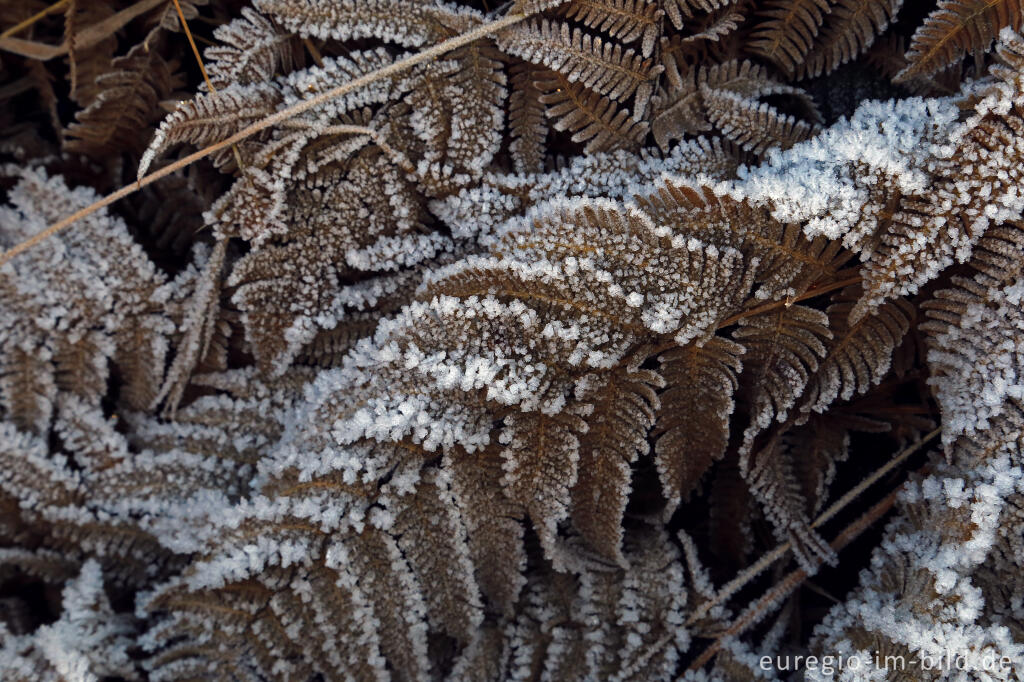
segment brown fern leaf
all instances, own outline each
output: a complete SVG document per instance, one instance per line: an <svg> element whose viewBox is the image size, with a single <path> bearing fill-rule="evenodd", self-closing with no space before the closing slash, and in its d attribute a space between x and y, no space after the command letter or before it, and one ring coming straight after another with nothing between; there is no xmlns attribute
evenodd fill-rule
<svg viewBox="0 0 1024 682"><path fill-rule="evenodd" d="M695 16L695 11L702 12L711 12L735 3L735 0L666 0L663 4L664 13L669 17L676 29L682 29L687 22Z"/></svg>
<svg viewBox="0 0 1024 682"><path fill-rule="evenodd" d="M617 42L605 42L599 37L589 35L565 22L542 19L515 25L497 36L498 45L506 52L527 61L543 65L564 75L570 83L576 83L617 102L635 94L636 109L642 110L653 89L652 81L662 70L662 66L656 66L653 61L623 47Z"/></svg>
<svg viewBox="0 0 1024 682"><path fill-rule="evenodd" d="M728 441L730 417L734 408L733 395L738 387L737 376L742 369L741 356L745 349L739 344L717 336L702 345L692 344L686 347L669 351L660 356L660 371L668 387L660 396L661 406L654 434L656 438L656 462L663 490L668 502L664 515L669 518L682 500L687 500L698 486L703 475L713 463L724 455Z"/></svg>
<svg viewBox="0 0 1024 682"><path fill-rule="evenodd" d="M501 147L506 86L500 53L492 46L477 44L468 46L449 54L433 83L426 76L404 100L412 106L418 120L417 131L427 129L429 137L421 150L417 150L420 180L434 197L454 193L482 174L485 165ZM450 102L458 102L460 106L452 107Z"/></svg>
<svg viewBox="0 0 1024 682"><path fill-rule="evenodd" d="M814 46L806 55L803 61L795 66L795 77L800 78L816 77L832 72L841 65L851 61L871 47L877 37L884 32L903 4L903 0L841 0L832 9Z"/></svg>
<svg viewBox="0 0 1024 682"><path fill-rule="evenodd" d="M151 123L163 114L158 105L183 83L176 74L178 64L165 61L157 50L148 50L144 43L135 47L126 55L114 60L108 72L98 77L95 82L100 93L90 105L76 115L76 121L66 129L66 150L104 158L112 148L139 151L145 146L145 140L140 137L140 131L147 131Z"/></svg>
<svg viewBox="0 0 1024 682"><path fill-rule="evenodd" d="M224 265L228 240L221 239L214 246L204 264L201 273L192 283L189 299L184 308L184 315L178 326L182 333L175 356L163 384L154 399L154 405L166 400L165 408L167 413L173 414L181 400L193 372L208 355L217 326Z"/></svg>
<svg viewBox="0 0 1024 682"><path fill-rule="evenodd" d="M577 83L571 83L561 74L552 74L552 79L538 82L537 86L545 92L540 101L545 105L545 115L556 122L552 125L556 130L573 132L572 141L585 144L585 151L589 153L633 148L639 145L647 131L647 123L634 120L628 110L622 109L613 101L588 90Z"/></svg>
<svg viewBox="0 0 1024 682"><path fill-rule="evenodd" d="M683 38L683 42L707 41L718 43L737 30L746 18L746 14L749 9L749 4L741 2L725 5L691 27L692 32Z"/></svg>
<svg viewBox="0 0 1024 682"><path fill-rule="evenodd" d="M774 63L787 72L794 73L798 64L802 62L812 46L825 17L832 9L832 0L773 0L768 4L770 8L760 13L769 18L757 26L751 37L750 50Z"/></svg>
<svg viewBox="0 0 1024 682"><path fill-rule="evenodd" d="M340 365L344 357L355 345L359 339L371 336L379 321L376 315L367 314L355 314L332 329L322 330L298 355L296 359L298 364L315 367L328 368Z"/></svg>
<svg viewBox="0 0 1024 682"><path fill-rule="evenodd" d="M433 44L471 27L479 21L474 14L454 12L447 5L419 2L412 0L346 0L339 2L332 0L255 0L254 5L259 12L270 15L286 29L303 37L316 37L322 39L356 40L364 38L379 38L383 35L387 41L405 46L416 47Z"/></svg>
<svg viewBox="0 0 1024 682"><path fill-rule="evenodd" d="M502 612L508 615L512 614L525 580L522 574L527 562L523 541L523 507L511 500L502 488L503 462L498 448L487 448L474 452L456 451L445 455L444 468L451 473L453 495L468 532L468 548L477 581L485 597Z"/></svg>
<svg viewBox="0 0 1024 682"><path fill-rule="evenodd" d="M825 24L813 47L796 69L796 78L814 78L834 71L868 49L887 28L903 4L903 0L843 0L836 5L825 20Z"/></svg>
<svg viewBox="0 0 1024 682"><path fill-rule="evenodd" d="M905 298L892 300L878 308L872 315L863 317L855 324L849 324L849 316L860 294L860 286L854 286L836 296L827 311L833 336L828 345L828 353L808 385L801 410L823 413L836 399L849 400L856 394L863 394L873 385L879 383L889 369L894 351L908 331L915 315L914 308Z"/></svg>
<svg viewBox="0 0 1024 682"><path fill-rule="evenodd" d="M1002 28L1009 27L1016 31L1024 24L1024 7L1020 0L943 0L913 35L907 57L909 65L894 78L898 82L906 81L916 77L929 76L952 64L967 53L978 53L988 50Z"/></svg>
<svg viewBox="0 0 1024 682"><path fill-rule="evenodd" d="M773 418L782 422L804 389L828 351L824 342L833 336L828 327L829 318L825 313L805 306L794 305L742 318L732 336L746 348L744 359L744 372L740 381L750 392L750 424L745 432L743 454L749 450L755 436L768 427Z"/></svg>
<svg viewBox="0 0 1024 682"><path fill-rule="evenodd" d="M687 29L691 31L690 35L674 34L663 37L660 42L659 55L669 82L677 87L685 75L696 70L699 65L727 60L735 56L731 54L717 59L711 56L711 52L722 52L721 42L729 39L744 21L749 8L747 3L726 3L720 8L687 24Z"/></svg>
<svg viewBox="0 0 1024 682"><path fill-rule="evenodd" d="M54 349L54 378L58 390L78 396L93 404L98 404L107 389L107 361L103 348L107 340L103 332L86 332L80 339L58 338L52 342Z"/></svg>
<svg viewBox="0 0 1024 682"><path fill-rule="evenodd" d="M938 290L932 299L921 304L928 319L918 327L928 335L933 346L935 337L952 332L963 326L962 319L970 306L985 306L990 304L994 294L1024 277L1024 259L1019 258L1024 246L1024 224L1016 220L990 229L978 244L969 264L978 272L972 277L956 276L952 278L953 288Z"/></svg>
<svg viewBox="0 0 1024 682"><path fill-rule="evenodd" d="M808 502L808 513L813 517L820 512L827 498L828 490L835 480L836 464L847 460L851 432L874 433L884 433L891 430L891 423L857 414L857 403L842 410L834 410L824 414L812 414L805 423L788 431L783 438L791 454L791 462L803 496Z"/></svg>
<svg viewBox="0 0 1024 682"><path fill-rule="evenodd" d="M557 548L558 523L569 516L571 504L571 492L577 481L580 461L580 437L588 431L587 423L578 415L571 412L552 415L537 413L509 415L506 419L499 440L505 447L501 453L505 474L504 487L508 489L512 498L520 501L525 506L544 547L556 560L561 552Z"/></svg>
<svg viewBox="0 0 1024 682"><path fill-rule="evenodd" d="M907 67L908 63L906 56L906 37L888 31L864 55L864 60L883 76L890 80ZM899 84L913 94L926 97L949 96L958 93L963 76L963 64L950 67L928 77L913 78Z"/></svg>
<svg viewBox="0 0 1024 682"><path fill-rule="evenodd" d="M685 224L691 234L718 246L735 248L749 258L758 258L760 265L755 275L756 298L771 299L800 295L816 282L829 280L853 256L840 243L819 237L809 241L798 224L783 225L762 208L727 196L717 196L712 188L691 186L680 180L666 180L657 184L655 193L636 198L637 202L660 224Z"/></svg>
<svg viewBox="0 0 1024 682"><path fill-rule="evenodd" d="M668 87L659 93L657 100L658 112L652 124L656 142L665 150L673 140L683 139L685 135L707 131L717 124L725 135L745 148L766 149L771 145L790 146L808 135L815 129L807 123L781 113L771 105L758 103L758 98L775 95L785 95L793 98L793 104L805 112L812 121L820 121L820 115L811 98L802 90L772 79L766 68L746 60L729 60L723 63L704 66L683 76L674 67L667 70Z"/></svg>
<svg viewBox="0 0 1024 682"><path fill-rule="evenodd" d="M740 460L740 470L753 495L761 505L767 518L772 522L778 538L782 541L788 540L792 543L794 556L805 570L814 571L822 561L834 564L837 558L835 552L811 527L808 512L809 502L804 496L794 471L791 452L778 432L762 447L751 454L743 455Z"/></svg>
<svg viewBox="0 0 1024 682"><path fill-rule="evenodd" d="M172 0L165 3L163 8L151 15L146 21L151 25L172 32L183 32L178 12L179 7L187 23L191 22L199 16L198 7L208 5L210 0L180 0L176 2Z"/></svg>
<svg viewBox="0 0 1024 682"><path fill-rule="evenodd" d="M1024 110L1019 102L1024 89L1024 40L1006 28L999 50L1000 58L1010 67L993 67L994 83L975 93L964 105L972 114L939 141L944 144L951 139L953 144L930 160L928 170L934 178L928 189L902 198L887 231L878 236L878 245L863 268L864 295L851 312L854 321L884 301L916 291L946 266L967 260L974 246L990 226L1020 218L1022 208L1017 198L1019 184L1024 177L1021 149L1013 140L1024 127ZM960 176L965 160L970 162L970 174Z"/></svg>
<svg viewBox="0 0 1024 682"><path fill-rule="evenodd" d="M552 72L529 63L525 62L513 66L510 73L509 126L512 138L509 148L516 171L523 173L540 173L544 167L545 142L548 132L548 125L545 120L545 106L541 99L544 93L536 84L537 80L545 77L550 78Z"/></svg>
<svg viewBox="0 0 1024 682"><path fill-rule="evenodd" d="M482 608L479 589L473 577L473 564L467 542L468 537L462 516L458 512L447 475L435 468L424 473L424 479L414 492L402 497L412 498L397 500L395 506L401 509L391 530L403 554L418 579L425 585L430 586L425 595L428 622L433 630L446 633L462 644L469 644L482 620ZM424 519L432 519L432 523L423 523Z"/></svg>
<svg viewBox="0 0 1024 682"><path fill-rule="evenodd" d="M31 433L44 433L51 421L57 389L54 377L55 369L51 358L44 354L42 347L29 349L14 346L4 348L3 359L0 363L0 399L6 419L22 430Z"/></svg>
<svg viewBox="0 0 1024 682"><path fill-rule="evenodd" d="M629 44L639 39L641 43L641 54L645 57L651 56L657 39L661 33L660 20L664 13L658 6L658 3L645 0L573 0L560 11L568 18L574 19L593 29L601 31L624 44Z"/></svg>
<svg viewBox="0 0 1024 682"><path fill-rule="evenodd" d="M630 490L631 463L648 452L647 436L659 407L659 399L654 389L664 387L665 382L658 373L627 365L610 376L583 380L577 392L580 398L593 405L593 412L585 418L589 429L580 439L578 477L571 491L571 515L573 524L590 547L606 558L622 565L624 560L621 550L623 535L622 520Z"/></svg>
<svg viewBox="0 0 1024 682"><path fill-rule="evenodd" d="M207 73L215 89L220 90L232 84L245 85L270 81L276 76L287 74L303 65L304 52L300 43L290 34L282 31L266 18L249 8L242 8L240 17L217 28L213 34L222 44L213 46L204 51Z"/></svg>
<svg viewBox="0 0 1024 682"><path fill-rule="evenodd" d="M282 84L259 82L243 86L234 86L211 93L204 91L191 100L183 102L161 123L140 162L138 172L140 178L155 158L173 145L186 143L201 146L210 144L231 136L246 126L275 112L288 97L305 98L314 96L339 80L351 79L390 64L394 58L382 49L350 52L347 58L337 58L326 62L323 68L309 69L303 73L303 78ZM371 105L392 100L395 93L393 80L386 80L332 102L332 115L345 115ZM309 141L303 130L303 122L294 119L285 125L295 133L290 139L286 133L278 136L276 145L257 146L265 160L255 163L257 167L265 165L291 143L303 144ZM214 161L223 167L233 155L229 149ZM253 154L243 153L248 163ZM315 122L317 114L311 114Z"/></svg>
<svg viewBox="0 0 1024 682"><path fill-rule="evenodd" d="M107 19L114 14L114 8L110 3L96 0L72 0L65 11L65 40L68 46L68 58L70 69L71 88L70 97L83 108L88 108L104 90L103 84L97 83L97 78L111 71L114 67L112 60L118 43L115 35L109 35L102 39L83 48L79 47L78 35L84 28Z"/></svg>
<svg viewBox="0 0 1024 682"><path fill-rule="evenodd" d="M737 143L744 149L759 156L774 148L786 149L814 135L817 131L816 126L780 112L768 103L761 103L737 93L703 87L701 92L708 109L708 117L723 134Z"/></svg>

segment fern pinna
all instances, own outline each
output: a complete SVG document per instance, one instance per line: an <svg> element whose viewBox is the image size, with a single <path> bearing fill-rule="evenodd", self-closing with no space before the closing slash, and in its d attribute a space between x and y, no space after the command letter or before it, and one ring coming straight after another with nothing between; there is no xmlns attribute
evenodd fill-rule
<svg viewBox="0 0 1024 682"><path fill-rule="evenodd" d="M24 119L0 132L1 209L0 340L0 669L5 679L275 680L675 680L834 679L824 664L793 671L762 657L797 653L852 660L842 679L900 679L888 657L928 660L953 652L963 667L916 669L911 678L1011 679L1024 664L1020 581L1024 364L1022 184L1024 63L1020 3L941 2L915 9L894 0L532 0L503 7L396 0L102 3L76 0L51 8L24 1L0 9L0 47L24 72L0 90ZM215 146L216 153L113 208L93 212L98 193L171 163L186 149ZM69 214L88 217L23 252L19 246ZM861 558L843 548L893 507L886 530L863 535ZM193 74L189 41L211 43ZM938 433L942 444L929 456L913 454ZM68 87L51 83L66 54Z"/></svg>

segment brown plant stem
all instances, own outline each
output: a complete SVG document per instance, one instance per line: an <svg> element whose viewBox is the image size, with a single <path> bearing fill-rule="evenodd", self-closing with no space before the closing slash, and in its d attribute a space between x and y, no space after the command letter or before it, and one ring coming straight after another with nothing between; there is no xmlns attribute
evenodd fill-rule
<svg viewBox="0 0 1024 682"><path fill-rule="evenodd" d="M769 590L756 602L748 607L723 633L719 634L716 638L687 669L694 672L706 665L721 648L726 639L742 634L746 629L757 622L791 593L809 576L805 570L797 569L790 573ZM842 530L829 545L836 553L843 549L892 508L901 489L897 488L884 497L854 522Z"/></svg>
<svg viewBox="0 0 1024 682"><path fill-rule="evenodd" d="M868 488L941 433L941 428L937 428L902 450L880 467L874 471L820 514L811 524L810 528L817 528L830 520ZM702 604L687 620L687 625L691 625L702 618L715 606L727 600L791 549L791 542L785 542L763 555L753 564L727 583L716 593L715 597Z"/></svg>

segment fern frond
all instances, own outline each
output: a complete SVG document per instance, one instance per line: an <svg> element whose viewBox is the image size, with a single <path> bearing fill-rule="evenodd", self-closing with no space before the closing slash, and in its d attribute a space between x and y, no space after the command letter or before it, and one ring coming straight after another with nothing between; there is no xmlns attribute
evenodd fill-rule
<svg viewBox="0 0 1024 682"><path fill-rule="evenodd" d="M100 91L91 103L76 115L76 121L66 129L66 148L71 151L91 155L99 155L114 147L139 151L141 147L138 131L146 129L162 113L158 106L160 101L167 98L180 84L176 71L177 64L165 61L156 50L148 51L143 43L135 47L125 56L115 59L107 72L97 77L96 86Z"/></svg>
<svg viewBox="0 0 1024 682"><path fill-rule="evenodd" d="M588 90L576 83L572 83L560 74L554 74L552 79L536 83L544 92L540 100L545 107L545 115L554 121L553 127L557 130L572 132L572 141L585 144L585 152L592 153L637 147L647 132L647 123L635 121L627 110L621 108L613 101Z"/></svg>
<svg viewBox="0 0 1024 682"><path fill-rule="evenodd" d="M217 324L223 271L227 247L227 240L219 240L209 254L198 277L189 283L192 290L184 311L184 316L179 326L182 333L174 358L165 379L150 408L166 400L165 410L172 415L182 398L192 373L208 354Z"/></svg>
<svg viewBox="0 0 1024 682"><path fill-rule="evenodd" d="M428 622L434 630L446 633L461 643L469 644L483 619L479 589L473 577L473 564L469 550L467 530L455 504L448 476L436 470L425 472L424 480L416 489L411 500L402 500L395 505L403 509L396 518L391 531L417 579L425 586L429 585L425 596ZM430 519L432 523L423 523L424 519Z"/></svg>
<svg viewBox="0 0 1024 682"><path fill-rule="evenodd" d="M676 29L682 29L689 19L693 19L695 11L710 12L732 4L735 0L666 0L663 5L664 12L669 17Z"/></svg>
<svg viewBox="0 0 1024 682"><path fill-rule="evenodd" d="M545 107L541 99L543 92L536 84L537 80L542 79L546 75L550 78L550 71L528 63L523 63L512 66L510 80L509 110L508 115L510 132L513 139L508 147L517 171L527 173L538 173L543 170L546 138L548 133L548 126L545 120Z"/></svg>
<svg viewBox="0 0 1024 682"><path fill-rule="evenodd" d="M624 561L621 549L623 538L622 520L630 491L631 464L648 452L647 434L653 424L661 402L654 389L664 388L665 382L657 372L626 366L607 377L582 379L578 397L592 405L592 412L584 418L589 428L580 439L577 481L572 489L571 516L573 524L590 547L604 557L621 565Z"/></svg>
<svg viewBox="0 0 1024 682"><path fill-rule="evenodd" d="M782 114L768 103L759 103L740 94L703 87L701 93L708 107L707 116L724 134L746 150L761 157L772 148L786 149L816 133L814 126L787 114Z"/></svg>
<svg viewBox="0 0 1024 682"><path fill-rule="evenodd" d="M425 3L412 0L345 0L341 3L330 0L255 0L254 5L257 11L272 17L288 30L301 36L347 41L371 38L410 47L417 47L439 42L480 22L481 16L475 12L461 11L454 6L441 3Z"/></svg>
<svg viewBox="0 0 1024 682"><path fill-rule="evenodd" d="M913 35L907 55L909 65L894 78L898 82L934 74L968 53L979 53L988 49L998 36L1001 30L1008 27L1016 31L1024 24L1024 7L1019 0L942 0Z"/></svg>
<svg viewBox="0 0 1024 682"><path fill-rule="evenodd" d="M679 180L665 180L655 184L653 193L635 199L658 222L685 224L694 235L713 244L735 248L749 258L757 258L760 265L755 275L756 297L762 299L799 296L816 282L830 279L853 256L840 243L820 237L808 239L797 224L783 224L773 218L766 210L747 201L738 201L727 196L718 196L711 187L689 185Z"/></svg>
<svg viewBox="0 0 1024 682"><path fill-rule="evenodd" d="M204 52L207 74L215 89L220 90L234 84L247 85L271 81L275 76L288 74L303 64L303 54L292 35L282 32L263 16L249 8L242 8L240 17L217 28L213 34L222 44L212 46Z"/></svg>
<svg viewBox="0 0 1024 682"><path fill-rule="evenodd" d="M806 571L813 572L823 561L834 565L837 559L836 554L811 526L808 511L808 501L804 496L794 472L789 450L778 433L761 448L741 457L740 466L742 477L747 481L753 495L761 504L767 518L771 521L779 539L791 541L795 558Z"/></svg>
<svg viewBox="0 0 1024 682"><path fill-rule="evenodd" d="M653 435L657 438L655 448L657 466L662 487L668 502L664 515L669 518L682 500L687 500L699 484L703 475L713 463L724 455L728 443L730 417L735 407L733 396L738 386L737 376L742 369L741 357L745 349L739 344L717 336L702 345L693 344L660 355L660 372L669 388L660 395L661 407Z"/></svg>
<svg viewBox="0 0 1024 682"><path fill-rule="evenodd" d="M874 43L876 38L885 31L903 5L903 0L844 0L837 3L827 17L820 36L815 40L815 45L795 68L796 78L817 77L831 72L868 50Z"/></svg>
<svg viewBox="0 0 1024 682"><path fill-rule="evenodd" d="M928 190L902 198L887 232L883 233L864 268L864 295L851 314L854 321L884 301L915 291L950 264L967 260L977 242L992 224L1019 219L1023 208L1018 197L1018 184L1024 177L1021 148L1013 141L1024 127L1024 113L1019 102L1024 89L1024 74L1019 65L1024 59L1024 42L1006 28L1000 50L1006 61L1018 67L994 70L995 82L980 91L966 104L974 113L948 133L950 144L941 146L927 162L934 178ZM965 160L969 162L970 175L960 175Z"/></svg>
<svg viewBox="0 0 1024 682"><path fill-rule="evenodd" d="M481 591L491 603L506 615L512 615L525 581L523 574L527 560L523 542L524 528L521 522L524 516L521 505L510 499L503 488L503 461L497 446L472 452L457 451L444 455L444 468L451 473L451 488L460 514L466 526L468 550Z"/></svg>
<svg viewBox="0 0 1024 682"><path fill-rule="evenodd" d="M557 545L558 524L569 516L571 504L571 492L576 486L580 461L580 437L589 430L586 421L573 411L564 411L556 415L548 415L541 412L508 416L497 439L505 446L501 453L505 475L502 482L512 498L520 501L527 510L546 553L554 558L556 567L561 567Z"/></svg>
<svg viewBox="0 0 1024 682"><path fill-rule="evenodd" d="M856 394L863 394L873 385L879 383L890 367L893 353L909 329L914 316L914 307L903 298L887 302L870 316L863 317L855 324L849 324L849 317L859 293L857 286L835 297L827 312L834 337L828 345L828 352L807 388L801 410L822 413L837 399L849 400Z"/></svg>
<svg viewBox="0 0 1024 682"><path fill-rule="evenodd" d="M632 43L639 39L641 43L640 53L646 58L651 56L657 39L661 32L659 22L663 14L657 3L644 0L572 0L562 11L566 17L579 21L589 27L603 32L624 44Z"/></svg>
<svg viewBox="0 0 1024 682"><path fill-rule="evenodd" d="M90 106L104 90L103 83L97 83L97 79L117 68L112 62L117 45L117 38L110 34L94 44L91 40L89 45L83 49L79 47L79 34L84 28L107 19L115 13L114 8L108 3L89 0L72 0L65 11L65 41L68 46L68 56L71 91L70 97L84 109Z"/></svg>
<svg viewBox="0 0 1024 682"><path fill-rule="evenodd" d="M773 418L781 422L805 389L808 382L827 352L825 341L834 337L828 326L829 319L825 313L805 306L795 305L742 318L732 337L745 347L743 384L752 388L750 425L744 433L745 450L757 434L767 428Z"/></svg>
<svg viewBox="0 0 1024 682"><path fill-rule="evenodd" d="M564 22L541 19L512 27L498 36L498 45L506 52L527 61L542 65L565 76L570 83L578 84L615 101L623 100L635 94L635 109L642 110L653 89L652 80L661 72L662 67L617 43L592 36Z"/></svg>
<svg viewBox="0 0 1024 682"><path fill-rule="evenodd" d="M656 140L663 149L667 149L670 142L685 135L710 130L715 124L728 137L750 151L761 154L771 145L789 146L810 135L814 127L789 115L781 114L773 105L757 102L758 98L776 95L790 96L812 121L821 119L810 97L803 91L770 78L767 69L748 61L731 60L691 71L684 77L670 67L668 73L669 87L658 95L659 110L652 124Z"/></svg>
<svg viewBox="0 0 1024 682"><path fill-rule="evenodd" d="M750 48L753 52L774 63L787 72L792 74L811 49L815 39L825 18L832 10L832 2L828 0L772 0L769 4L770 9L761 13L768 18L760 24L751 36Z"/></svg>

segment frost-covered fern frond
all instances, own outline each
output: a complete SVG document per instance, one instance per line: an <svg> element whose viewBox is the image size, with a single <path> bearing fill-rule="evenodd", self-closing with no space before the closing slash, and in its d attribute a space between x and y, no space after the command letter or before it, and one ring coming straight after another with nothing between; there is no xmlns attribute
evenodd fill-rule
<svg viewBox="0 0 1024 682"><path fill-rule="evenodd" d="M30 634L14 634L3 627L3 643L0 649L0 671L5 679L20 682L94 682L112 676L130 680L138 679L138 670L129 653L136 631L131 619L113 611L103 586L103 574L97 562L85 563L78 577L68 582L61 594L61 617L55 622L41 626Z"/></svg>
<svg viewBox="0 0 1024 682"><path fill-rule="evenodd" d="M937 3L906 56L895 57L930 8L878 0L540 0L502 5L414 0L254 0L253 5L183 3L188 37L174 2L70 3L63 20L33 0L0 6L0 192L0 246L14 247L138 173L147 189L21 252L0 255L0 661L5 679L272 680L758 680L786 675L760 665L765 653L867 654L864 679L898 678L883 657L959 654L977 678L1008 679L1024 665L1022 508L1024 181L1024 42L1007 27L994 56L984 54L998 26L1019 24L1016 6ZM70 80L37 56L55 48L67 27ZM145 174L197 148L186 178ZM887 529L850 543L899 499ZM181 67L191 41L206 48L201 65ZM990 659L1010 661L1011 672L991 674ZM941 452L920 451L941 432Z"/></svg>

